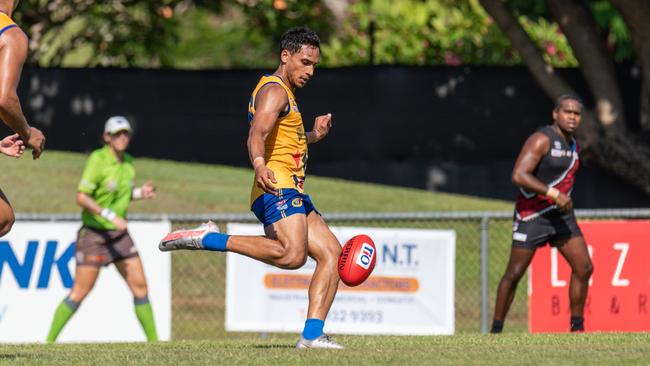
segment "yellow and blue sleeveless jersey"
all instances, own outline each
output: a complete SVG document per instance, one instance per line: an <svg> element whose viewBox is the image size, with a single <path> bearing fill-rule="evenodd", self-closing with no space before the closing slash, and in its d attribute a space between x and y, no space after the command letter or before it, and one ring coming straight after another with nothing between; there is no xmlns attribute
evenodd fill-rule
<svg viewBox="0 0 650 366"><path fill-rule="evenodd" d="M7 15L4 13L0 12L0 36L7 30L14 27L18 27L14 21Z"/></svg>
<svg viewBox="0 0 650 366"><path fill-rule="evenodd" d="M273 129L265 141L265 152L264 156L267 167L273 171L277 181L276 188L288 188L295 189L302 193L305 176L306 162L308 157L306 136L301 115L298 108L295 97L291 89L284 83L280 77L273 75L264 75L259 81L250 98L248 110L249 125L253 121L256 104L256 96L259 90L265 86L272 83L280 85L286 92L288 97L287 109L281 113ZM250 199L251 204L264 193L254 181Z"/></svg>

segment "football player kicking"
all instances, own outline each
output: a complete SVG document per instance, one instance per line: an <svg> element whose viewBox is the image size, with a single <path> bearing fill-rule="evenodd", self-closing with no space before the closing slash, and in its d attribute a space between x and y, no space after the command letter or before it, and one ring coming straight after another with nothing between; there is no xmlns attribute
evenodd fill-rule
<svg viewBox="0 0 650 366"><path fill-rule="evenodd" d="M283 269L298 269L304 265L308 255L314 259L317 265L310 284L308 313L303 332L297 343L296 348L344 348L323 333L324 323L336 294L339 280L337 262L342 246L315 208L309 196L303 190L308 144L318 142L327 135L331 127L331 114L316 117L312 132L305 132L301 115L293 91L306 86L320 60L320 41L318 36L307 27L289 29L280 40L280 64L273 74L262 76L251 96L248 109L248 118L250 126L247 145L250 160L255 172L255 178L250 199L251 209L264 227L266 236L234 236L218 233L216 226L210 222L192 230L178 230L167 235L159 245L160 250L193 249L235 252Z"/></svg>

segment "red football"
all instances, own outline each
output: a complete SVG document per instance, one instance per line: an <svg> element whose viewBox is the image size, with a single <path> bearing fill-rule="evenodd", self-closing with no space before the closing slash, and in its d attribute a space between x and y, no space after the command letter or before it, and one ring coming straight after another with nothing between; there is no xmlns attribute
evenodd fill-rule
<svg viewBox="0 0 650 366"><path fill-rule="evenodd" d="M366 235L357 235L348 240L343 247L339 257L338 266L339 276L344 283L349 286L357 286L366 280L373 270L376 262L376 248L374 243L371 238Z"/></svg>

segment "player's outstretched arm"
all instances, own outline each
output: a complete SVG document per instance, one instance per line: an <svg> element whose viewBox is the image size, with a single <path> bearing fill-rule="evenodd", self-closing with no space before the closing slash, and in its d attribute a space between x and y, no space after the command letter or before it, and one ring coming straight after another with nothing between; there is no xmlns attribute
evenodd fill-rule
<svg viewBox="0 0 650 366"><path fill-rule="evenodd" d="M264 158L266 139L274 127L281 112L287 108L288 102L288 97L285 90L280 86L276 84L269 84L262 89L258 91L256 98L255 113L251 123L247 144L250 160L255 170L255 178L256 184L266 192L272 194L278 194L274 185L277 181L272 170L266 166L266 162Z"/></svg>
<svg viewBox="0 0 650 366"><path fill-rule="evenodd" d="M11 28L4 33L0 39L0 117L13 131L17 133L27 146L33 149L33 156L35 159L39 157L44 147L45 138L40 130L29 126L24 116L16 90L20 79L22 68L27 56L28 41L24 33L17 28Z"/></svg>
<svg viewBox="0 0 650 366"><path fill-rule="evenodd" d="M12 157L19 158L23 155L25 148L23 141L20 139L18 134L14 134L6 137L0 141L0 153Z"/></svg>
<svg viewBox="0 0 650 366"><path fill-rule="evenodd" d="M316 117L312 131L306 134L308 143L314 143L319 141L326 137L330 130L332 126L332 113L327 114Z"/></svg>
<svg viewBox="0 0 650 366"><path fill-rule="evenodd" d="M512 183L530 192L533 192L539 195L548 197L554 200L561 211L569 210L572 206L572 201L567 195L552 187L548 186L535 177L533 173L543 157L550 150L550 139L544 134L539 132L530 136L524 145L515 163L512 174Z"/></svg>
<svg viewBox="0 0 650 366"><path fill-rule="evenodd" d="M117 214L110 209L101 207L92 197L87 194L83 192L77 192L76 199L77 204L84 210L93 214L102 216L102 217L111 222L116 226L117 230L127 230L127 222L124 218L117 216Z"/></svg>

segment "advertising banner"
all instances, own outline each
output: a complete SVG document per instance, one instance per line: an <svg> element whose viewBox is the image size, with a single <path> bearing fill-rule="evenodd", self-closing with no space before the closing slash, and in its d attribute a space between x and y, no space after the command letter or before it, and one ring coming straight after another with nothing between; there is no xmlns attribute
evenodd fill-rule
<svg viewBox="0 0 650 366"><path fill-rule="evenodd" d="M17 221L9 234L0 239L0 342L43 342L47 336L56 308L69 293L73 283L75 271L74 246L80 222L37 222ZM145 341L145 336L134 312L133 297L126 283L113 265L102 268L93 289L60 334L58 342L95 342L118 341L122 342ZM157 243L170 229L169 221L155 222L129 222L129 230L142 260L148 284L149 295L160 340L169 340L171 331L171 262L169 254L158 252Z"/></svg>
<svg viewBox="0 0 650 366"><path fill-rule="evenodd" d="M455 231L440 230L398 229L355 227L331 227L333 232L342 244L355 235L366 234L372 238L376 246L376 266L371 276L362 284L356 287L349 287L341 283L336 297L325 323L325 331L330 333L419 335L454 334ZM316 264L311 258L301 269L292 271L279 269L234 253L227 253L226 329L230 331L300 332L303 328L308 306L308 289ZM262 225L238 224L228 224L228 233L242 235L263 235Z"/></svg>
<svg viewBox="0 0 650 366"><path fill-rule="evenodd" d="M622 221L581 221L579 225L584 235L595 270L589 284L589 289L585 309L585 332L607 331L628 331L633 332L650 331L650 266L647 262L650 258L650 221L646 220ZM569 332L570 313L568 296L571 273L570 267L557 249L547 247L537 251L529 272L529 328L531 332Z"/></svg>

